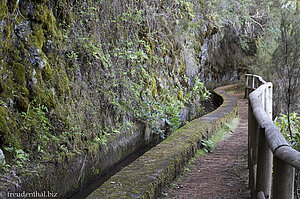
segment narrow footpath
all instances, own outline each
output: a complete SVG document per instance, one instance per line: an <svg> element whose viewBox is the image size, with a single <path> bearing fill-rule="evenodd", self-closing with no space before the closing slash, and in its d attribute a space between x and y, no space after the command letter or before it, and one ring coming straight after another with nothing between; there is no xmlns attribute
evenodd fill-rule
<svg viewBox="0 0 300 199"><path fill-rule="evenodd" d="M213 153L209 153L208 155L199 157L194 164L190 171L181 178L180 182L177 182L175 188L166 191L165 197L161 198L178 199L233 199L250 198L250 192L248 188L247 151L247 125L248 121L247 117L248 113L248 103L246 99L244 99L244 93L232 94L237 97L239 106L239 113L240 121L234 133L218 144Z"/></svg>

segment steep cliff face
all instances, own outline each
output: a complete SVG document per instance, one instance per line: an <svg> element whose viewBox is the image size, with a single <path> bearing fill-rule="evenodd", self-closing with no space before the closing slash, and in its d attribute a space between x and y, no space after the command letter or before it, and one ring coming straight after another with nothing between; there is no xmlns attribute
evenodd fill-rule
<svg viewBox="0 0 300 199"><path fill-rule="evenodd" d="M18 149L23 149L27 152L41 152L47 148L46 145L55 139L56 133L56 129L61 133L67 123L67 117L70 112L69 106L71 101L66 99L70 96L70 80L66 73L65 63L61 49L64 45L62 43L61 32L53 12L54 2L50 4L45 1L11 1L1 0L1 29L0 33L1 37L0 43L1 47L0 53L1 59L1 83L0 87L1 105L1 148L9 147L5 152L9 152L10 158L14 158Z"/></svg>
<svg viewBox="0 0 300 199"><path fill-rule="evenodd" d="M208 37L214 33L212 17L206 12L205 4L200 1L105 1L94 1L88 0L72 1L66 0L58 1L54 0L18 1L1 0L0 19L1 55L0 116L1 147L11 160L18 157L17 149L21 149L33 157L48 158L73 151L80 151L92 143L106 144L110 134L118 134L132 131L138 124L143 123L153 132L164 136L171 128L177 128L180 123L180 112L182 117L185 109L189 109L188 120L193 118L203 110L199 102L209 96L198 75L204 68L202 47Z"/></svg>

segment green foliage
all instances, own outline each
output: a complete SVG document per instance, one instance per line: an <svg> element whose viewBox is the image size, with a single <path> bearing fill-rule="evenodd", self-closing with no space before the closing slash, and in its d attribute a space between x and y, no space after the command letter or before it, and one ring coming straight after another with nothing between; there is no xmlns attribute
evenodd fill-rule
<svg viewBox="0 0 300 199"><path fill-rule="evenodd" d="M223 56L219 59L235 66L240 65L247 71L261 75L266 79L274 83L274 100L276 104L274 112L276 116L282 113L287 114L293 110L298 112L300 95L299 90L299 82L300 72L299 63L300 59L299 40L300 36L299 1L281 0L264 0L260 1L248 0L243 1L235 0L227 0L223 1L217 0L207 2L210 9L214 10L215 14L215 19L220 28L219 34L223 40L221 50L229 52L230 57ZM219 66L221 61L215 61ZM252 55L247 57L242 55ZM218 60L218 56L213 58ZM231 40L230 44L226 43Z"/></svg>
<svg viewBox="0 0 300 199"><path fill-rule="evenodd" d="M194 84L191 90L185 94L185 95L182 100L187 107L189 107L194 117L197 117L198 115L203 113L204 111L203 107L199 103L197 106L197 102L202 101L208 100L209 99L211 94L197 76L196 76L194 80Z"/></svg>
<svg viewBox="0 0 300 199"><path fill-rule="evenodd" d="M242 49L247 50L249 49L247 42L252 39L253 36L261 34L261 30L257 27L262 25L260 19L260 15L263 11L259 9L259 7L254 0L245 0L241 1L237 0L226 0L224 1L216 0L212 2L211 9L216 9L216 20L220 27L224 27L229 26L233 32L231 36L236 36L237 41L240 43ZM252 13L254 9L257 12L256 15Z"/></svg>
<svg viewBox="0 0 300 199"><path fill-rule="evenodd" d="M213 152L213 146L212 141L208 140L203 140L202 138L201 142L202 148L205 152L209 152L209 153Z"/></svg>
<svg viewBox="0 0 300 199"><path fill-rule="evenodd" d="M170 105L166 107L166 114L167 116L166 123L170 126L172 130L176 130L180 125L180 108L182 108L183 107L178 104L170 104Z"/></svg>
<svg viewBox="0 0 300 199"><path fill-rule="evenodd" d="M41 104L36 105L34 100L29 106L27 110L27 112L22 112L22 116L24 120L24 122L22 126L22 131L27 134L27 139L28 137L31 141L31 150L34 152L41 153L45 153L45 151L47 151L49 147L49 143L54 142L58 142L58 138L51 133L52 128L53 128L45 114L48 113L48 108L43 105L39 105Z"/></svg>
<svg viewBox="0 0 300 199"><path fill-rule="evenodd" d="M274 84L274 99L275 105L274 114L278 115L281 113L288 114L293 111L299 112L299 99L300 95L299 90L300 86L299 82L300 70L299 63L300 59L299 46L300 31L299 8L297 1L290 1L286 0L280 1L272 1L264 0L263 7L266 12L262 17L264 17L266 22L264 27L265 31L264 34L259 37L257 41L258 53L252 68L255 73L263 76Z"/></svg>
<svg viewBox="0 0 300 199"><path fill-rule="evenodd" d="M6 172L10 168L11 168L13 164L13 166L18 169L22 169L24 165L26 165L28 163L29 159L29 154L24 152L22 149L17 149L13 147L4 147L4 149L5 151L13 156L13 160L11 164L9 164L4 160L1 164L1 169Z"/></svg>
<svg viewBox="0 0 300 199"><path fill-rule="evenodd" d="M224 127L226 130L231 132L232 133L233 133L232 129L233 129L232 125L230 123L226 123L225 122Z"/></svg>
<svg viewBox="0 0 300 199"><path fill-rule="evenodd" d="M77 152L94 145L106 147L111 134L118 135L135 129L138 122L143 122L152 128L152 132L164 137L181 125L180 113L183 108L190 109L195 118L203 109L200 102L210 97L198 73L200 69L199 61L202 42L211 32L210 27L207 31L202 28L211 23L202 19L208 13L194 0L140 1L78 0L80 1L51 1L17 1L14 14L6 7L8 1L1 1L0 18L0 36L4 39L0 40L0 67L2 78L0 84L0 110L9 113L1 115L0 128L5 130L5 146L24 150L30 157L47 159L55 157L59 158L72 152ZM16 128L22 133L22 140L17 135ZM186 65L188 59L193 61Z"/></svg>
<svg viewBox="0 0 300 199"><path fill-rule="evenodd" d="M176 99L174 100L169 103L165 104L163 104L152 100L147 103L143 103L143 102L136 107L135 108L136 117L143 121L147 123L151 126L154 133L159 134L163 139L164 137L165 139L166 129L163 129L163 126L167 125L167 128L168 128L172 131L177 129L180 125L180 109L184 106L181 102Z"/></svg>
<svg viewBox="0 0 300 199"><path fill-rule="evenodd" d="M195 80L194 87L192 89L192 97L199 96L197 97L201 97L202 100L208 100L211 94L210 93L205 87L204 85L196 75Z"/></svg>
<svg viewBox="0 0 300 199"><path fill-rule="evenodd" d="M201 138L201 148L196 152L195 156L191 158L188 162L188 167L185 168L185 169L188 173L191 167L200 156L204 156L208 154L206 153L210 153L213 152L218 143L222 140L229 136L231 132L232 132L238 127L239 119L240 118L233 118L232 120L227 123L226 123L213 134L208 140L203 138L202 140Z"/></svg>
<svg viewBox="0 0 300 199"><path fill-rule="evenodd" d="M300 151L300 118L297 113L293 112L294 113L291 113L289 117L290 117L288 121L288 115L281 114L281 116L276 118L275 121L276 126L278 127L280 131L288 141L294 149ZM290 132L289 128L291 128L292 135ZM290 125L289 123L290 120Z"/></svg>

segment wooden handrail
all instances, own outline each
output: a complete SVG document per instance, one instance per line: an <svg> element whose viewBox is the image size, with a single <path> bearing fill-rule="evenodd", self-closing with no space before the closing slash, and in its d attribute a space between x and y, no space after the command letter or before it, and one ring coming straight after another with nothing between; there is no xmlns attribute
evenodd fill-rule
<svg viewBox="0 0 300 199"><path fill-rule="evenodd" d="M264 84L267 83L264 79L263 81L263 78L260 76L253 74L246 74L246 78L248 76L249 77L253 77L257 78L260 82Z"/></svg>
<svg viewBox="0 0 300 199"><path fill-rule="evenodd" d="M246 74L246 82L245 97L249 98L248 123L248 156L249 178L249 186L251 190L251 199L262 198L271 198L271 190L273 199L289 199L294 197L294 168L300 169L300 153L292 148L272 121L272 83L264 81L260 76L251 74ZM273 181L272 178L272 167L273 169Z"/></svg>
<svg viewBox="0 0 300 199"><path fill-rule="evenodd" d="M268 83L260 77L260 76L252 74L247 74L245 75L246 79L246 83L245 96L247 99L251 90L251 92L254 90L262 84Z"/></svg>

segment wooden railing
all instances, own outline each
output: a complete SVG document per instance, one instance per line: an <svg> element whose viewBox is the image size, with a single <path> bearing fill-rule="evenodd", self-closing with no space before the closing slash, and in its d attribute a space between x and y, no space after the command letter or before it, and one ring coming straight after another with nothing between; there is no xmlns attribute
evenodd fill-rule
<svg viewBox="0 0 300 199"><path fill-rule="evenodd" d="M272 83L264 81L260 76L250 74L246 74L246 84L245 97L249 97L248 122L248 156L249 178L249 184L252 199L259 198L257 199L271 198L271 191L273 199L290 199L294 198L294 168L300 169L300 153L292 148L288 143L275 125L272 120Z"/></svg>

